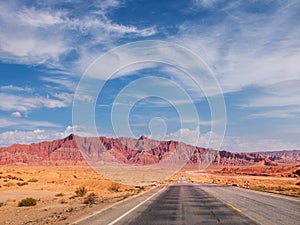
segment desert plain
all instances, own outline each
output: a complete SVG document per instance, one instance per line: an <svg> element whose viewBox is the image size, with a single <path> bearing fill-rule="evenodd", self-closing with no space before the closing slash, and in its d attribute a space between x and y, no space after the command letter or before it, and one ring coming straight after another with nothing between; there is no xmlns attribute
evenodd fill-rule
<svg viewBox="0 0 300 225"><path fill-rule="evenodd" d="M0 166L0 224L70 224L74 221L80 218L102 209L114 203L139 193L145 189L144 187L134 187L122 185L108 180L102 177L87 166L66 167L50 166L45 167L31 166ZM30 197L38 200L36 206L20 207L17 205L21 200ZM77 196L76 190L83 187L87 190L83 196ZM92 199L87 199L89 195Z"/></svg>
<svg viewBox="0 0 300 225"><path fill-rule="evenodd" d="M148 190L152 185L138 186L134 186L124 185L108 180L96 172L87 165L80 166L0 166L0 224L70 224L79 219L109 207L114 204L119 204L124 200ZM260 191L264 191L293 196L300 197L300 179L296 172L300 170L300 165L282 165L280 166L245 166L241 167L237 166L228 167L222 166L211 166L206 169L201 171L194 166L187 166L182 169L171 177L161 182L157 182L157 185L162 185L176 183L180 180L180 177L184 177L187 182L198 183L212 183L237 186L237 188L247 188ZM38 200L35 206L19 207L18 205L21 200L30 197ZM83 188L87 192L79 194L80 188ZM248 183L247 187L244 183Z"/></svg>

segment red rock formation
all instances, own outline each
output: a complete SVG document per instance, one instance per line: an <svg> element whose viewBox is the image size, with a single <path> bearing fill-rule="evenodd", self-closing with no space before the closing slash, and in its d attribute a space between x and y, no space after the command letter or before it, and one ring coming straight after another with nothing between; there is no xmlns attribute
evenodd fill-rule
<svg viewBox="0 0 300 225"><path fill-rule="evenodd" d="M162 161L167 160L176 162L182 160L190 164L209 163L211 162L216 165L231 166L245 166L257 164L263 165L274 166L282 162L296 163L299 159L300 151L287 152L275 154L249 153L234 153L227 151L217 151L188 145L181 142L173 141L161 141L153 140L143 136L138 139L122 137L120 138L95 137L80 137L72 134L63 139L26 145L20 144L15 144L11 146L0 148L0 165L14 164L49 165L75 165L85 163L83 155L93 162L115 160L123 163L130 164L146 165L158 163ZM292 155L294 158L288 158L287 155ZM296 155L299 158L295 159Z"/></svg>
<svg viewBox="0 0 300 225"><path fill-rule="evenodd" d="M252 166L240 166L242 167L237 166L233 166L233 167L229 166L223 167L220 172L224 174L245 175L258 176L262 176L283 177L295 177L295 178L300 176L300 172L299 165L286 165L270 166L266 166L263 164L258 164L260 165ZM219 173L219 171L214 171L214 173Z"/></svg>
<svg viewBox="0 0 300 225"><path fill-rule="evenodd" d="M273 161L277 160L279 164L280 163L285 163L289 164L297 162L300 163L300 151L298 150L285 150L283 151L276 151L264 152L260 152L260 154L264 155L271 159Z"/></svg>
<svg viewBox="0 0 300 225"><path fill-rule="evenodd" d="M259 165L274 166L278 165L278 161L282 159L281 158L276 156L272 156L272 155L268 156L260 153L235 153L222 150L224 151L218 151L216 158L213 164L217 165L228 166L243 166L259 164ZM291 162L295 163L295 160Z"/></svg>
<svg viewBox="0 0 300 225"><path fill-rule="evenodd" d="M15 144L8 147L4 147L0 148L0 165L15 164L19 163L30 164L66 164L64 163L73 164L78 164L76 163L84 160L76 144L74 137L74 135L72 135L60 140L55 140L50 142L46 142L36 143L28 145L22 144Z"/></svg>

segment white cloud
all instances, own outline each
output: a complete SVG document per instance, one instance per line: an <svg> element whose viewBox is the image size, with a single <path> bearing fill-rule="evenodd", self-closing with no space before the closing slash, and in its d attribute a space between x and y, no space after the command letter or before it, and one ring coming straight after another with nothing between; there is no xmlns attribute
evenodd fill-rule
<svg viewBox="0 0 300 225"><path fill-rule="evenodd" d="M159 68L160 65L161 67L161 63L151 62L140 62L142 63L138 63L129 65L128 66L123 68L115 74L114 74L113 78L114 78L121 76L127 76L137 74L143 70L146 69L155 69Z"/></svg>
<svg viewBox="0 0 300 225"><path fill-rule="evenodd" d="M195 145L195 140L197 140L197 146L205 147L210 146L216 146L220 145L220 150L224 149L225 150L236 152L246 152L265 151L288 150L299 149L300 142L292 142L279 139L257 139L259 138L253 139L248 137L238 136L225 136L222 142L223 137L215 133L211 132L200 134L199 127L194 130L188 129L181 129L176 132L170 134L165 137L165 139L170 139L184 142L188 144ZM285 131L291 133L291 130Z"/></svg>
<svg viewBox="0 0 300 225"><path fill-rule="evenodd" d="M17 117L15 118L22 117L22 114L20 112L16 111L12 113L11 112L11 117Z"/></svg>
<svg viewBox="0 0 300 225"><path fill-rule="evenodd" d="M24 144L28 144L35 143L43 141L51 141L56 139L60 139L65 137L72 133L72 127L68 126L65 130L61 131L55 130L35 129L34 129L30 131L24 131L18 130L8 131L1 133L0 134L0 146L8 146L17 143Z"/></svg>
<svg viewBox="0 0 300 225"><path fill-rule="evenodd" d="M64 35L60 32L56 32L58 27L52 25L55 25L49 21L55 21L57 16L49 11L43 10L38 10L34 8L20 7L20 5L12 2L0 2L0 23L1 27L0 42L1 42L0 49L0 56L2 60L28 64L42 64L48 62L49 64L57 63L60 55L70 50L70 46L69 46L63 42ZM45 22L37 22L39 17L44 18Z"/></svg>
<svg viewBox="0 0 300 225"><path fill-rule="evenodd" d="M223 136L215 134L215 133L211 131L206 133L201 133L200 131L200 127L198 126L194 129L182 128L175 132L168 135L167 134L165 139L170 139L184 142L193 146L198 146L208 148L218 149L219 150L221 146L223 138Z"/></svg>
<svg viewBox="0 0 300 225"><path fill-rule="evenodd" d="M294 106L299 106L300 92L300 79L296 80L289 80L276 83L264 88L264 95L250 99L250 101L242 106L246 107L274 107L278 106L279 107Z"/></svg>
<svg viewBox="0 0 300 225"><path fill-rule="evenodd" d="M282 134L283 133L290 134L294 134L299 135L300 133L299 127L297 126L293 126L295 127L285 127L281 129ZM298 147L296 148L299 149L300 147ZM299 144L297 145L299 146Z"/></svg>
<svg viewBox="0 0 300 225"><path fill-rule="evenodd" d="M76 101L80 101L89 103L93 103L95 100L93 96L82 94L83 95L79 94L76 94Z"/></svg>
<svg viewBox="0 0 300 225"><path fill-rule="evenodd" d="M0 109L6 111L12 111L16 110L21 112L25 112L29 110L43 107L50 108L62 108L70 106L72 102L72 97L73 95L68 93L64 93L54 94L53 97L48 97L50 96L45 97L39 96L29 97L23 96L4 93L0 93Z"/></svg>
<svg viewBox="0 0 300 225"><path fill-rule="evenodd" d="M225 149L229 151L247 152L266 151L288 150L300 149L299 148L300 142L291 142L286 140L276 139L254 139L243 137L234 137L226 136L224 140L222 147L222 149Z"/></svg>
<svg viewBox="0 0 300 225"><path fill-rule="evenodd" d="M267 151L286 150L299 149L299 145L300 143L284 141L280 139L253 139L240 136L226 136L222 144L221 149L236 152L246 152ZM72 133L74 127L68 125L63 131L55 130L48 130L37 128L33 129L29 131L22 131L18 130L8 131L0 133L0 146L6 146L17 143L29 144L43 141L52 140L63 138L67 136ZM184 142L188 144L194 145L197 138L198 140L198 146L207 147L209 142L216 143L220 141L222 137L214 133L210 132L201 135L198 128L193 130L187 129L181 129L176 132L170 134L164 137L167 140L176 140ZM4 122L0 119L1 124ZM299 133L298 130L293 132Z"/></svg>
<svg viewBox="0 0 300 225"><path fill-rule="evenodd" d="M11 2L0 2L0 24L1 28L0 41L0 58L5 61L34 65L41 64L49 68L55 68L55 72L62 71L69 71L81 74L88 65L92 62L90 56L97 54L97 56L102 52L104 47L113 45L113 41L126 35L132 35L136 37L142 37L151 36L156 33L155 27L138 28L134 26L129 26L113 22L107 15L110 10L120 6L119 1L106 0L92 3L92 5L84 2L74 2L67 8L60 3L55 1L46 5L42 4L36 4L26 5L23 1ZM80 13L75 11L80 9Z"/></svg>
<svg viewBox="0 0 300 225"><path fill-rule="evenodd" d="M44 133L45 131L46 130L37 129L32 131L34 132L33 133L39 134L40 133Z"/></svg>
<svg viewBox="0 0 300 225"><path fill-rule="evenodd" d="M216 3L220 2L222 0L193 0L193 6L197 9L202 7L205 8L209 8L213 7Z"/></svg>
<svg viewBox="0 0 300 225"><path fill-rule="evenodd" d="M32 88L26 87L17 86L11 85L5 85L7 86L2 86L1 85L0 90L5 91L14 91L27 92L31 92L32 90Z"/></svg>
<svg viewBox="0 0 300 225"><path fill-rule="evenodd" d="M62 127L58 124L49 122L50 121L39 121L23 119L18 118L10 119L4 118L0 118L0 128L16 128L28 130L33 129L44 127L51 128L55 128Z"/></svg>
<svg viewBox="0 0 300 225"><path fill-rule="evenodd" d="M67 126L65 130L61 133L59 134L62 136L66 136L74 132L74 127L72 126Z"/></svg>
<svg viewBox="0 0 300 225"><path fill-rule="evenodd" d="M165 139L177 140L180 141L184 142L188 144L194 145L194 146L198 144L198 139L200 136L200 128L198 127L197 126L195 130L191 130L187 128L182 128L179 130L166 136Z"/></svg>
<svg viewBox="0 0 300 225"><path fill-rule="evenodd" d="M275 109L277 110L271 109L264 109L264 112L254 113L249 116L251 118L280 118L284 119L293 118L299 118L300 116L300 108L287 108L283 109Z"/></svg>
<svg viewBox="0 0 300 225"><path fill-rule="evenodd" d="M216 8L216 15L221 17L220 21L208 27L203 23L186 22L181 25L179 34L170 38L194 51L207 62L214 71L225 93L237 91L251 85L263 87L279 82L299 78L300 70L299 62L300 54L299 48L300 44L300 27L296 20L298 12L300 8L300 4L295 4L290 7L288 2L270 13L262 14L246 12L238 3L226 9L220 9ZM222 17L225 11L228 17Z"/></svg>
<svg viewBox="0 0 300 225"><path fill-rule="evenodd" d="M66 16L64 12L59 11L55 12L51 12L46 10L36 10L38 9L31 7L33 8L24 8L23 10L19 10L17 14L18 20L19 21L21 25L32 27L38 27L42 28L46 26L53 26L58 25L64 23L64 17Z"/></svg>
<svg viewBox="0 0 300 225"><path fill-rule="evenodd" d="M78 81L72 81L71 77L69 76L49 76L47 77L41 77L40 80L47 83L51 83L53 88L55 88L56 87L58 89L64 87L62 88L66 88L71 91L74 91L76 87ZM57 86L55 86L53 87L53 84Z"/></svg>
<svg viewBox="0 0 300 225"><path fill-rule="evenodd" d="M215 7L214 2L200 1L194 1L201 7L213 9L214 18L207 24L208 18L204 18L200 24L193 21L186 21L179 28L179 33L169 39L183 45L195 52L208 64L215 74L225 94L232 93L235 95L229 97L228 101L235 101L240 93L243 104L237 104L239 110L241 106L245 113L243 117L252 119L261 118L275 118L286 119L286 126L295 122L295 118L299 118L299 107L300 91L299 93L300 66L299 62L300 56L300 27L298 22L298 13L300 9L300 5L298 1L286 2L273 2L266 11L255 12L247 9L243 3L238 1L227 3L223 1L224 8ZM255 1L250 3L259 8L259 4L268 4L265 2ZM193 91L193 83L186 79L184 85L190 86ZM250 93L243 90L251 90L254 89L258 91ZM250 110L255 109L255 113ZM279 120L274 123L280 123Z"/></svg>
<svg viewBox="0 0 300 225"><path fill-rule="evenodd" d="M14 121L9 120L5 118L0 118L0 128L4 128L16 125L17 123Z"/></svg>

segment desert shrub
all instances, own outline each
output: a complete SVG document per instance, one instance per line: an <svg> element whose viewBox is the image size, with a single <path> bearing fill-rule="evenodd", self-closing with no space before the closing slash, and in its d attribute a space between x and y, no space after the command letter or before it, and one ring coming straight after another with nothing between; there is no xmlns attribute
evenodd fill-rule
<svg viewBox="0 0 300 225"><path fill-rule="evenodd" d="M91 193L85 198L83 203L86 204L91 204L89 205L94 204L95 204L97 199L97 195L93 192Z"/></svg>
<svg viewBox="0 0 300 225"><path fill-rule="evenodd" d="M65 196L64 195L64 193L59 193L54 196L59 197Z"/></svg>
<svg viewBox="0 0 300 225"><path fill-rule="evenodd" d="M0 202L0 207L4 206L5 204L2 202Z"/></svg>
<svg viewBox="0 0 300 225"><path fill-rule="evenodd" d="M278 191L284 191L284 189L280 186L279 186L275 189Z"/></svg>
<svg viewBox="0 0 300 225"><path fill-rule="evenodd" d="M145 188L144 186L143 186L135 186L136 189L138 194L146 189Z"/></svg>
<svg viewBox="0 0 300 225"><path fill-rule="evenodd" d="M87 189L83 186L78 188L75 190L75 192L76 196L81 197L82 197L87 193Z"/></svg>
<svg viewBox="0 0 300 225"><path fill-rule="evenodd" d="M32 178L27 181L29 182L38 182L38 180L34 178Z"/></svg>
<svg viewBox="0 0 300 225"><path fill-rule="evenodd" d="M17 185L20 186L28 185L28 182L18 182Z"/></svg>
<svg viewBox="0 0 300 225"><path fill-rule="evenodd" d="M112 192L119 192L120 186L119 184L115 183L114 183L110 186L109 190Z"/></svg>
<svg viewBox="0 0 300 225"><path fill-rule="evenodd" d="M122 195L123 199L125 199L129 197L133 195L129 193L126 193L123 197Z"/></svg>
<svg viewBox="0 0 300 225"><path fill-rule="evenodd" d="M66 212L69 213L73 212L74 210L75 209L71 207L67 209Z"/></svg>
<svg viewBox="0 0 300 225"><path fill-rule="evenodd" d="M36 205L37 201L36 199L29 197L31 198L26 198L20 201L18 204L19 207L28 206L32 206Z"/></svg>
<svg viewBox="0 0 300 225"><path fill-rule="evenodd" d="M15 186L15 183L11 182L9 182L3 185L4 186L8 187Z"/></svg>

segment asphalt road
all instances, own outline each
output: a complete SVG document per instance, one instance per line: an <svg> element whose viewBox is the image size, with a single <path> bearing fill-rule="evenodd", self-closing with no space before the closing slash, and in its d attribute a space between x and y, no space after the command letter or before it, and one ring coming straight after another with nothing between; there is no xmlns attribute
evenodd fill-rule
<svg viewBox="0 0 300 225"><path fill-rule="evenodd" d="M110 208L91 216L84 218L74 224L85 225L101 224L116 225L123 224L142 225L153 224L157 225L180 224L236 224L299 224L300 218L300 203L299 199L284 197L231 187L214 185L202 185L178 184L154 189L144 194L117 204Z"/></svg>
<svg viewBox="0 0 300 225"><path fill-rule="evenodd" d="M292 197L276 194L262 192L228 186L207 184L208 185L201 185L200 188L210 194L224 202L229 203L237 208L245 215L255 221L261 224L266 225L296 225L300 224L300 198Z"/></svg>

